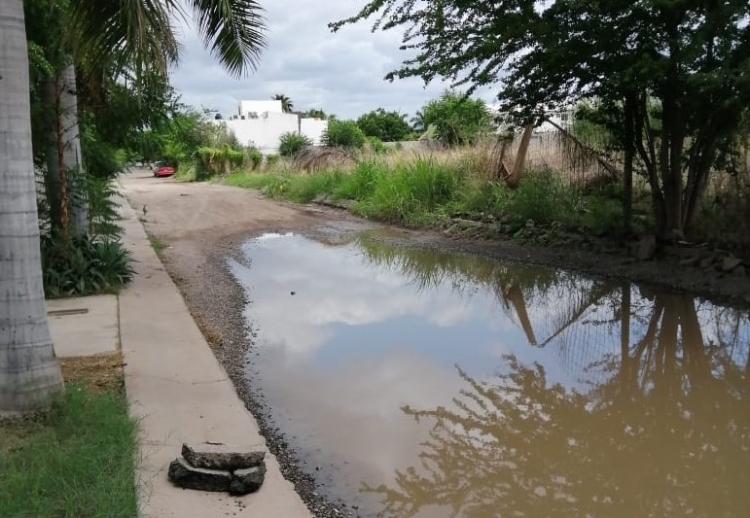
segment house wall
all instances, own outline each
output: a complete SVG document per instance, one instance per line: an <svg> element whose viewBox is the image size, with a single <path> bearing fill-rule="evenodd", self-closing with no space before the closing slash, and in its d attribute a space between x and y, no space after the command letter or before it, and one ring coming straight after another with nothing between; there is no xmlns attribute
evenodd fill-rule
<svg viewBox="0 0 750 518"><path fill-rule="evenodd" d="M322 138L328 127L328 121L319 119L305 118L301 118L301 124L300 133L308 137L312 141L314 145L322 145Z"/></svg>
<svg viewBox="0 0 750 518"><path fill-rule="evenodd" d="M264 113L277 113L281 114L283 112L282 108L282 104L280 100L255 100L253 101L240 101L238 107L239 115L247 117L251 113L255 113L260 117Z"/></svg>
<svg viewBox="0 0 750 518"><path fill-rule="evenodd" d="M281 135L287 133L300 133L308 137L316 145L320 145L322 136L327 127L327 121L315 119L301 119L295 114L264 112L257 118L235 119L215 121L225 125L228 132L234 134L240 144L244 146L254 146L264 154L278 154Z"/></svg>

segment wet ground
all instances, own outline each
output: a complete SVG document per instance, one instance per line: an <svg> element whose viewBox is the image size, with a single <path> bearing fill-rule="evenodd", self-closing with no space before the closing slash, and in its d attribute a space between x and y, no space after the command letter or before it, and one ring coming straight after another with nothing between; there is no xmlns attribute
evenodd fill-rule
<svg viewBox="0 0 750 518"><path fill-rule="evenodd" d="M328 498L345 502L359 516L432 517L561 516L582 517L747 516L750 511L750 356L750 318L747 311L716 305L683 294L620 282L615 283L553 269L498 262L471 255L395 246L378 231L319 234L317 241L292 233L267 234L244 243L241 255L228 263L250 302L243 313L255 339L244 374L262 396L280 433Z"/></svg>

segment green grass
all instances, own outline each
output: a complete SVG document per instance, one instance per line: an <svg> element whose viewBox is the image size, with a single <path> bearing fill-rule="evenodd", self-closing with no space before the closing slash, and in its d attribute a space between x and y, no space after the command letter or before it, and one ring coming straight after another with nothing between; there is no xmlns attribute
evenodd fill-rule
<svg viewBox="0 0 750 518"><path fill-rule="evenodd" d="M558 174L543 170L528 170L518 189L512 190L500 182L490 181L480 172L481 164L470 152L451 160L438 160L432 157L418 156L397 160L374 156L362 158L350 172L336 169L313 173L296 172L288 167L262 173L244 172L231 175L225 180L226 184L248 188L263 189L268 196L299 202L308 202L320 195L355 201L353 212L374 219L416 227L434 225L449 216L460 214L465 217L479 217L493 215L506 221L524 224L530 219L540 226L557 222L570 227L586 228L594 232L608 231L621 225L621 206L618 198L610 193L596 193L586 195L566 184Z"/></svg>
<svg viewBox="0 0 750 518"><path fill-rule="evenodd" d="M123 395L111 392L95 392L76 384L69 384L63 400L56 404L48 414L38 419L0 423L0 515L4 518L116 518L135 517L137 511L134 473L137 443L137 424L128 417L127 403Z"/></svg>

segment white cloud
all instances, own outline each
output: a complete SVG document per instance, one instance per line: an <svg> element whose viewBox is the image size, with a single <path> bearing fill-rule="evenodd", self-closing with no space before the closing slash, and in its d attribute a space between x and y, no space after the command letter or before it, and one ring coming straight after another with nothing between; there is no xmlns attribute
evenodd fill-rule
<svg viewBox="0 0 750 518"><path fill-rule="evenodd" d="M322 108L341 117L352 118L379 107L412 115L428 100L439 95L449 84L438 81L425 87L420 79L399 80L392 83L384 80L385 75L399 65L408 55L399 49L401 34L395 31L370 33L371 23L366 21L331 34L326 24L353 15L362 5L342 0L319 2L312 0L279 0L262 3L266 10L268 49L263 53L257 73L239 80L230 77L204 47L194 28L181 22L183 51L181 63L172 74L172 83L182 95L183 102L198 107L204 106L219 109L225 116L236 112L238 100L265 99L281 92L291 98L296 109ZM483 97L489 101L493 95L485 91Z"/></svg>

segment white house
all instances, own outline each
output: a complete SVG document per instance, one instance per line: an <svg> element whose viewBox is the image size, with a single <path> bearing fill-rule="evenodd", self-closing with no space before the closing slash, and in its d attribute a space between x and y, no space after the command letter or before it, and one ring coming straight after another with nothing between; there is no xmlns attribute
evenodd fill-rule
<svg viewBox="0 0 750 518"><path fill-rule="evenodd" d="M215 121L224 124L227 130L236 137L240 144L255 147L265 154L274 154L278 153L281 136L286 133L296 133L307 136L316 145L320 145L328 124L326 120L310 118L304 118L295 113L283 113L281 101L275 100L263 100L261 101L240 101L238 107L238 114L231 117L227 120Z"/></svg>

